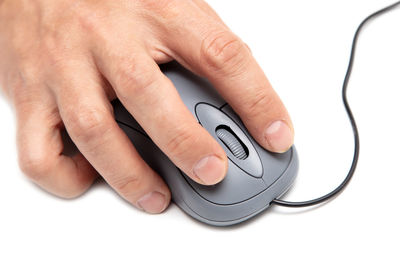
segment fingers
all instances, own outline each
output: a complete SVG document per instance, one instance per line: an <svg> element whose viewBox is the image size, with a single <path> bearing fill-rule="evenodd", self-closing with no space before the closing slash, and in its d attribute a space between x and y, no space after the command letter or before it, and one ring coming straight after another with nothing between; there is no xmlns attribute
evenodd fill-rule
<svg viewBox="0 0 400 267"><path fill-rule="evenodd" d="M101 71L108 79L116 91L117 96L155 143L180 169L197 182L203 184L214 184L223 179L227 170L227 158L223 149L195 119L183 103L170 80L163 75L155 62L142 48L138 46L121 54L106 53L97 51L97 63ZM125 51L116 46L115 51Z"/></svg>
<svg viewBox="0 0 400 267"><path fill-rule="evenodd" d="M171 24L168 34L167 45L173 52L172 56L182 63L190 66L192 70L203 76L207 77L238 114L257 141L266 148L275 152L283 152L289 149L293 142L294 131L289 115L282 102L274 90L260 67L245 44L226 27L217 20L212 20L206 13L185 11L187 18L182 18L186 23Z"/></svg>
<svg viewBox="0 0 400 267"><path fill-rule="evenodd" d="M217 20L223 24L225 24L224 23L216 12L210 7L208 3L203 0L192 0L192 2L196 4L204 13L212 17Z"/></svg>
<svg viewBox="0 0 400 267"><path fill-rule="evenodd" d="M18 122L17 136L17 140L19 155L19 163L23 172L36 183L49 192L61 197L68 198L73 198L78 196L87 190L97 176L96 172L90 165L84 157L79 153L71 157L63 155L63 144L60 132L60 119L54 103L52 107L43 107L43 103L38 102L16 106Z"/></svg>
<svg viewBox="0 0 400 267"><path fill-rule="evenodd" d="M92 68L85 66L84 61L64 67L65 71L60 71L64 79L53 83L52 87L54 88L61 116L72 139L82 153L91 164L120 195L135 206L150 213L160 213L165 209L170 201L170 193L168 188L161 178L143 161L128 138L118 126L112 114L112 108L106 95L100 86L101 82ZM81 79L82 75L86 78Z"/></svg>

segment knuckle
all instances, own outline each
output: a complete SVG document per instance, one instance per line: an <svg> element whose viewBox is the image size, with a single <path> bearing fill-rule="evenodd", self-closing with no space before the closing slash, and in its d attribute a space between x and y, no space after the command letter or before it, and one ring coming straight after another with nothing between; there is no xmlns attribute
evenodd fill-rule
<svg viewBox="0 0 400 267"><path fill-rule="evenodd" d="M137 192L139 192L143 186L143 180L138 177L130 176L130 177L119 179L115 182L114 187L116 191L128 201L133 203L134 201L137 197Z"/></svg>
<svg viewBox="0 0 400 267"><path fill-rule="evenodd" d="M40 64L32 62L31 60L27 60L25 61L20 63L19 69L16 78L21 81L20 82L21 86L22 84L27 87L37 86L42 83L42 76L43 74L37 70L41 68Z"/></svg>
<svg viewBox="0 0 400 267"><path fill-rule="evenodd" d="M258 116L264 112L267 108L272 106L273 104L273 99L270 97L268 95L265 91L265 89L259 89L254 91L258 93L253 94L249 94L248 98L244 100L244 104L243 106L245 110L245 114L246 112L250 118L253 117Z"/></svg>
<svg viewBox="0 0 400 267"><path fill-rule="evenodd" d="M69 34L60 34L60 32L66 32L66 25L59 25L57 30L51 29L47 29L45 33L41 37L40 42L40 46L39 50L45 62L50 65L56 64L65 59L65 55L67 51L71 50L72 46L72 41Z"/></svg>
<svg viewBox="0 0 400 267"><path fill-rule="evenodd" d="M228 31L218 31L216 32L212 32L205 38L203 40L201 47L201 59L206 65L218 70L226 70L231 73L236 71L241 68L246 59L247 55L247 49L244 43L236 36L232 32Z"/></svg>
<svg viewBox="0 0 400 267"><path fill-rule="evenodd" d="M86 30L87 33L96 32L98 31L101 21L100 17L102 16L101 11L99 15L99 10L94 10L97 12L93 12L93 7L89 8L80 6L81 5L77 5L74 11L74 16L77 21L82 29Z"/></svg>
<svg viewBox="0 0 400 267"><path fill-rule="evenodd" d="M70 58L71 54L72 46L71 41L66 36L62 37L57 36L53 33L46 33L42 38L41 42L40 53L42 56L42 58L36 62L34 66L36 67L43 76L42 80L44 80L44 76L48 77L49 71L48 66L51 66L53 70L57 72L64 71L66 64L66 59Z"/></svg>
<svg viewBox="0 0 400 267"><path fill-rule="evenodd" d="M145 94L153 86L156 81L155 73L153 69L145 64L135 63L134 65L130 62L121 65L119 69L117 74L119 83L118 86L118 96L123 99L128 99L135 95L135 97L140 97ZM132 67L137 66L139 67Z"/></svg>
<svg viewBox="0 0 400 267"><path fill-rule="evenodd" d="M142 0L141 2L143 7L147 10L158 15L165 19L167 19L171 18L176 19L180 13L181 7L183 3L181 1L171 0Z"/></svg>
<svg viewBox="0 0 400 267"><path fill-rule="evenodd" d="M197 143L197 139L196 135L193 135L191 130L185 127L180 127L182 128L175 129L175 133L173 135L168 141L166 145L167 152L173 157L177 160L179 161L183 156L189 149L191 147L196 143Z"/></svg>
<svg viewBox="0 0 400 267"><path fill-rule="evenodd" d="M56 52L59 47L60 47L58 42L57 37L55 33L51 31L48 31L42 36L41 41L41 47L42 51L46 51L47 55L49 55L53 56L55 50Z"/></svg>
<svg viewBox="0 0 400 267"><path fill-rule="evenodd" d="M19 152L19 165L23 173L24 173L31 179L37 182L45 175L50 172L51 168L51 164L45 154L38 151L32 151L28 148L29 149L25 148L20 150L23 152Z"/></svg>
<svg viewBox="0 0 400 267"><path fill-rule="evenodd" d="M66 120L65 122L70 133L84 143L90 143L97 142L99 138L103 136L110 128L109 111L99 108L79 108L71 111L67 111Z"/></svg>

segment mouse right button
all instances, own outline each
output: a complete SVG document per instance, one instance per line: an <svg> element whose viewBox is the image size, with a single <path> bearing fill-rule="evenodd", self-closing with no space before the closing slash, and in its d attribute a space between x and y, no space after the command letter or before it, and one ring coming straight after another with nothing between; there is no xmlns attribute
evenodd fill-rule
<svg viewBox="0 0 400 267"><path fill-rule="evenodd" d="M270 186L277 181L276 180L280 178L283 173L293 164L294 157L298 158L297 157L293 149L289 149L286 153L273 153L266 150L262 147L249 135L249 140L255 148L262 162L263 170L264 170L262 178L268 188ZM235 121L240 128L244 131L246 130L245 126L241 120L229 105L227 105L222 108L222 111L234 121Z"/></svg>

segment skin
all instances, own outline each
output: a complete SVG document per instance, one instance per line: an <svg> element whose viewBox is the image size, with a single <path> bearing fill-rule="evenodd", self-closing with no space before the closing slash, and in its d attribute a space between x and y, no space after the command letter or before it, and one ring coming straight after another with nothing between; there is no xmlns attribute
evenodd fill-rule
<svg viewBox="0 0 400 267"><path fill-rule="evenodd" d="M172 83L160 71L157 64L176 60L195 73L208 79L239 115L254 138L265 148L274 152L283 152L289 149L293 142L293 126L284 106L244 42L233 33L203 0L82 0L78 1L62 0L0 0L0 86L15 111L17 122L17 142L20 166L23 172L37 184L52 194L65 198L74 198L85 192L99 175L126 200L149 213L161 213L168 205L171 198L170 191L160 176L145 163L115 121L110 101L118 97L160 149L183 171L196 182L207 185L216 184L224 178L227 170L227 157L223 149L197 122L184 105ZM63 154L63 144L60 133L63 128L67 130L80 152L70 157Z"/></svg>

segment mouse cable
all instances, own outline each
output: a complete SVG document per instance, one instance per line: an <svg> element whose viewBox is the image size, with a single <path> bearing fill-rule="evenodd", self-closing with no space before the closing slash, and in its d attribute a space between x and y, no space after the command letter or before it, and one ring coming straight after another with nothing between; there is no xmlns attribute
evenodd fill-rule
<svg viewBox="0 0 400 267"><path fill-rule="evenodd" d="M384 8L370 15L364 19L358 27L353 39L352 46L349 63L342 89L342 98L344 106L352 127L354 138L355 147L354 150L354 154L351 166L349 171L346 177L340 185L335 189L329 193L321 197L308 201L294 202L277 199L273 200L271 203L281 206L290 207L306 207L316 205L325 202L329 200L343 191L343 190L348 184L352 178L355 172L358 161L360 145L358 129L353 115L347 100L347 89L350 79L354 63L355 54L360 33L367 22L399 6L400 5L400 1Z"/></svg>

